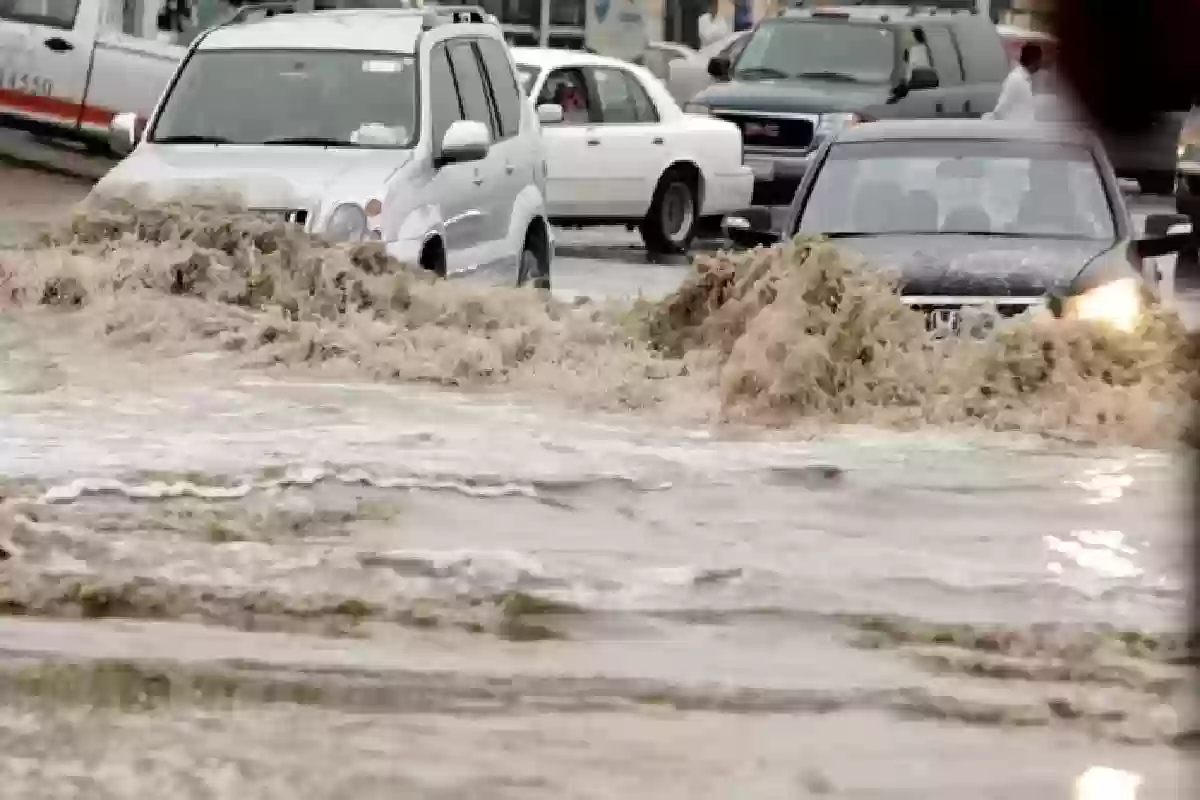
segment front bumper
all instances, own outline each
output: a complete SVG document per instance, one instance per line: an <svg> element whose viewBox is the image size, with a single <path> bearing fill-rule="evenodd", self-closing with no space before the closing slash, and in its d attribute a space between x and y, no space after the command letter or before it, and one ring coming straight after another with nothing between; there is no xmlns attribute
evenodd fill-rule
<svg viewBox="0 0 1200 800"><path fill-rule="evenodd" d="M754 174L748 166L741 166L734 172L714 175L709 178L705 187L703 205L701 215L707 217L723 215L740 209L750 204L754 188L755 180Z"/></svg>

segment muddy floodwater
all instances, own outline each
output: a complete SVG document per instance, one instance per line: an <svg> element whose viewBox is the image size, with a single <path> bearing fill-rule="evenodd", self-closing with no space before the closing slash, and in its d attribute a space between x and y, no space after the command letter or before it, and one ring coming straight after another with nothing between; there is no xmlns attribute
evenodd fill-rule
<svg viewBox="0 0 1200 800"><path fill-rule="evenodd" d="M1194 788L1184 767L1196 740L1194 644L1186 641L1184 402L1191 344L1157 328L1132 344L1025 323L982 344L924 345L895 299L818 248L786 255L820 273L824 294L768 263L721 262L662 308L572 307L510 290L448 288L391 274L396 267L312 243L293 230L246 220L127 210L94 214L39 246L0 252L0 692L0 784L12 798L178 798L1068 798L1074 777L1095 764L1141 773L1144 798L1181 798Z"/></svg>

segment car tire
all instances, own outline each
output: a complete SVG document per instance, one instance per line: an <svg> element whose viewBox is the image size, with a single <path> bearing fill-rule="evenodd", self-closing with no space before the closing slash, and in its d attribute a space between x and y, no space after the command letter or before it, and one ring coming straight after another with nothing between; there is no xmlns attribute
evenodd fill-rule
<svg viewBox="0 0 1200 800"><path fill-rule="evenodd" d="M551 290L551 275L549 243L544 224L535 221L527 232L520 256L517 283L518 287L532 286L535 290Z"/></svg>
<svg viewBox="0 0 1200 800"><path fill-rule="evenodd" d="M675 168L664 173L657 186L648 211L640 226L642 237L647 250L652 253L674 254L687 252L694 238L699 220L699 202L694 179Z"/></svg>
<svg viewBox="0 0 1200 800"><path fill-rule="evenodd" d="M1139 188L1143 194L1170 196L1174 194L1175 188L1175 174L1171 172L1154 172L1141 175L1138 179Z"/></svg>

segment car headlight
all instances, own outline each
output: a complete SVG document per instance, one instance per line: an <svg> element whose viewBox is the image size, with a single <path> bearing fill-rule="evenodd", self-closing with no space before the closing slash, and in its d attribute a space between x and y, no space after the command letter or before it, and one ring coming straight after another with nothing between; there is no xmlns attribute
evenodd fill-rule
<svg viewBox="0 0 1200 800"><path fill-rule="evenodd" d="M1078 295L1067 298L1064 308L1064 317L1104 323L1123 331L1131 331L1135 329L1145 309L1145 300L1140 279L1131 277L1114 280Z"/></svg>
<svg viewBox="0 0 1200 800"><path fill-rule="evenodd" d="M816 131L817 135L824 136L829 136L835 134L845 128L855 124L861 121L859 115L852 113L833 113L821 115L819 121Z"/></svg>
<svg viewBox="0 0 1200 800"><path fill-rule="evenodd" d="M324 233L327 238L333 241L360 241L364 238L367 228L367 217L363 208L353 203L346 203L337 206L329 219Z"/></svg>
<svg viewBox="0 0 1200 800"><path fill-rule="evenodd" d="M684 112L687 113L707 115L711 115L711 107L703 103L689 102L684 107Z"/></svg>

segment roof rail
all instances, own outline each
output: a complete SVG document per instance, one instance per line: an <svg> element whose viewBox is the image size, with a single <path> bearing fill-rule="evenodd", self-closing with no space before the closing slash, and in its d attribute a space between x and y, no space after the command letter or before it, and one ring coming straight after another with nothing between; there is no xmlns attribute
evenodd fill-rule
<svg viewBox="0 0 1200 800"><path fill-rule="evenodd" d="M480 5L451 3L447 4L427 3L420 5L414 0L264 0L260 2L245 2L240 4L231 16L219 23L219 26L234 25L260 18L266 18L281 14L299 13L315 11L384 9L423 10L427 26L448 23L497 23L496 19Z"/></svg>
<svg viewBox="0 0 1200 800"><path fill-rule="evenodd" d="M908 15L912 16L921 13L936 14L939 10L951 13L960 12L979 14L979 0L847 0L847 5L866 6L908 7Z"/></svg>

